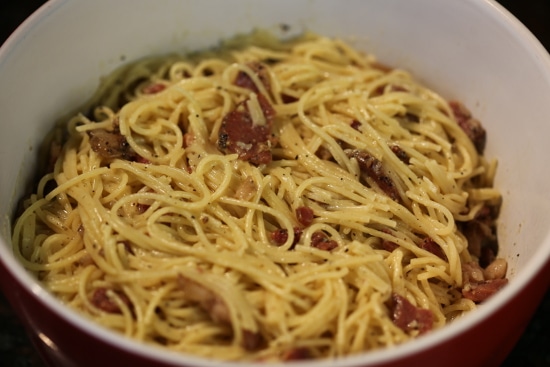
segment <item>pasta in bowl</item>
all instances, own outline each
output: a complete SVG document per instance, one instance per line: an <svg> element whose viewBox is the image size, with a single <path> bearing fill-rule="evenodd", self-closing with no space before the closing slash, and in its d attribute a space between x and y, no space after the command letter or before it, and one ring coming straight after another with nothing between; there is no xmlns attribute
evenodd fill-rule
<svg viewBox="0 0 550 367"><path fill-rule="evenodd" d="M492 1L383 0L336 2L322 0L263 2L249 0L225 1L134 0L79 2L51 0L17 30L0 51L0 91L2 174L0 178L0 287L16 310L45 361L56 366L130 365L135 366L387 366L444 364L448 366L498 366L514 344L548 285L550 201L540 199L549 176L546 168L550 83L550 61L544 49L515 19ZM236 34L246 34L256 27L290 40L289 45L269 44L222 54L194 54ZM39 148L56 120L70 112L45 153ZM142 59L175 52L191 56L160 59ZM99 89L91 103L74 114L75 110ZM291 40L307 31L318 37ZM36 176L44 178L28 193Z"/></svg>
<svg viewBox="0 0 550 367"><path fill-rule="evenodd" d="M483 158L486 130L461 103L444 99L415 80L408 72L379 64L373 55L361 53L343 41L311 34L283 44L260 32L247 41L252 45L187 58L169 57L149 59L129 65L108 78L85 113L78 113L68 124L68 137L50 142L51 163L14 228L13 241L18 257L57 297L99 323L136 339L175 350L223 360L285 360L341 357L398 344L439 327L475 307L506 284L506 260L498 259L495 223L502 195L492 187L496 164Z"/></svg>

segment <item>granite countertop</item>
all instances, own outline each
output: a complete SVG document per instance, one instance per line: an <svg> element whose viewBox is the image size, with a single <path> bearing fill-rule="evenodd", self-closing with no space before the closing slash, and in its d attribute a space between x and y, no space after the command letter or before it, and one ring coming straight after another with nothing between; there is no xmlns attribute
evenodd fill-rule
<svg viewBox="0 0 550 367"><path fill-rule="evenodd" d="M502 367L539 367L550 366L550 289L546 294L527 328L519 341L506 360ZM6 367L46 367L33 348L19 321L18 321L3 295L0 294L0 365ZM533 32L548 50L550 50L550 0L500 0L501 4L505 6ZM0 6L0 43L30 14L44 2L43 0L20 0L16 2L3 2Z"/></svg>

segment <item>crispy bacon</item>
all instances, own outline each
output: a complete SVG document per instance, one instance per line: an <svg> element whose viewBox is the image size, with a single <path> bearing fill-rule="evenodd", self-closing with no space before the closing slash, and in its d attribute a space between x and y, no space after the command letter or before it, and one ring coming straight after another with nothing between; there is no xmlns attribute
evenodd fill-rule
<svg viewBox="0 0 550 367"><path fill-rule="evenodd" d="M284 353L283 354L281 358L282 361L288 361L303 360L312 359L313 357L308 349L304 347L298 347L289 350Z"/></svg>
<svg viewBox="0 0 550 367"><path fill-rule="evenodd" d="M122 312L120 308L116 302L107 295L108 289L104 287L100 288L97 288L93 293L90 300L93 305L102 310L108 313L120 313ZM115 290L114 293L119 297L121 301L129 307L131 306L131 302L127 295L120 291Z"/></svg>
<svg viewBox="0 0 550 367"><path fill-rule="evenodd" d="M410 158L406 152L400 147L397 145L392 145L390 148L392 151L403 163L408 164L409 164L410 160Z"/></svg>
<svg viewBox="0 0 550 367"><path fill-rule="evenodd" d="M423 334L429 331L433 328L433 323L434 319L433 314L430 310L416 307L404 297L398 294L394 293L392 294L391 313L393 323L404 331L407 332L418 330L419 334Z"/></svg>
<svg viewBox="0 0 550 367"><path fill-rule="evenodd" d="M242 346L247 350L251 351L258 350L261 346L264 341L263 337L262 336L259 332L252 332L248 330L244 329L243 332L243 337Z"/></svg>
<svg viewBox="0 0 550 367"><path fill-rule="evenodd" d="M263 95L258 94L257 98L263 114L265 118L265 124L255 124L248 107L246 101L241 103L224 117L218 139L218 147L222 152L231 153L236 153L241 160L248 161L255 165L266 164L272 161L271 147L275 144L276 140L272 134L272 126L275 115L275 111L267 100Z"/></svg>
<svg viewBox="0 0 550 367"><path fill-rule="evenodd" d="M310 226L314 218L314 213L312 209L308 207L302 206L300 206L295 210L297 221L305 227Z"/></svg>
<svg viewBox="0 0 550 367"><path fill-rule="evenodd" d="M491 280L487 280L477 283L469 283L462 289L462 293L464 297L473 301L477 303L483 302L504 287L508 283L508 279L493 279Z"/></svg>
<svg viewBox="0 0 550 367"><path fill-rule="evenodd" d="M338 247L338 243L334 240L330 239L327 234L322 231L317 231L312 234L311 241L311 246L321 250L328 251L330 251Z"/></svg>
<svg viewBox="0 0 550 367"><path fill-rule="evenodd" d="M389 252L393 252L396 249L400 247L398 244L392 241L386 239L382 239L382 243L381 245L383 249ZM387 234L390 234L391 236L392 232L389 229L385 228L383 229L381 229L381 231Z"/></svg>
<svg viewBox="0 0 550 367"><path fill-rule="evenodd" d="M447 260L447 257L442 249L439 244L438 244L432 239L428 237L427 237L423 239L419 245L419 247L435 255L444 260Z"/></svg>
<svg viewBox="0 0 550 367"><path fill-rule="evenodd" d="M294 103L295 102L299 100L298 98L287 94L281 94L281 99L284 104Z"/></svg>
<svg viewBox="0 0 550 367"><path fill-rule="evenodd" d="M95 129L88 132L90 143L92 150L102 157L108 159L121 158L127 160L134 160L136 155L135 153L128 143L125 137L116 129L114 131L110 131L103 129Z"/></svg>
<svg viewBox="0 0 550 367"><path fill-rule="evenodd" d="M361 122L357 120L353 120L350 125L352 128L358 131L360 131L360 129L362 125L362 123Z"/></svg>
<svg viewBox="0 0 550 367"><path fill-rule="evenodd" d="M153 83L143 87L142 92L145 94L155 94L160 92L167 88L166 87L164 84L160 83Z"/></svg>
<svg viewBox="0 0 550 367"><path fill-rule="evenodd" d="M264 64L256 61L246 64L258 77L266 89L269 93L271 90L269 75ZM234 83L238 86L251 90L256 93L259 93L259 89L250 77L249 75L242 71L238 73Z"/></svg>
<svg viewBox="0 0 550 367"><path fill-rule="evenodd" d="M284 244L288 239L288 233L287 229L278 229L270 233L271 240L275 243L273 244L280 246ZM298 227L294 227L293 230L294 234L294 238L293 242L291 246L291 249L298 243L301 237L301 235L303 231L302 229Z"/></svg>
<svg viewBox="0 0 550 367"><path fill-rule="evenodd" d="M474 118L469 110L461 103L457 101L450 101L449 104L452 110L455 119L457 123L466 134L473 143L477 150L479 154L483 154L486 142L486 132L482 125L480 121Z"/></svg>
<svg viewBox="0 0 550 367"><path fill-rule="evenodd" d="M383 192L395 201L400 201L399 193L393 181L384 171L382 163L377 159L366 152L361 150L353 150L347 155L356 159L359 165L361 172L374 181Z"/></svg>

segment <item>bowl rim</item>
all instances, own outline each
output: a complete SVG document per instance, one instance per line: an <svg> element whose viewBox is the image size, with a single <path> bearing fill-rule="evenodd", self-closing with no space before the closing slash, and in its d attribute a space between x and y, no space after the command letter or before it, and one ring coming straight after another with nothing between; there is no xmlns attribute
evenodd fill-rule
<svg viewBox="0 0 550 367"><path fill-rule="evenodd" d="M521 271L515 273L512 282L472 312L442 328L398 346L376 350L340 358L269 364L275 366L304 366L327 367L332 366L347 367L395 361L434 347L447 341L473 327L500 309L520 292L550 261L550 232L542 239L542 244L532 256ZM7 228L0 237L0 263L19 283L24 289L35 297L43 306L81 331L126 352L146 358L173 365L184 363L202 367L223 366L265 366L265 364L250 362L227 362L207 359L179 352L167 353L167 350L144 344L107 329L84 317L76 311L63 304L43 287L40 282L27 272L19 263L11 251L11 228ZM543 72L544 77L550 86L550 55L537 38L513 15L495 0L463 0L503 27L507 28L533 58ZM22 22L0 47L0 69L12 50L24 40L29 32L67 2L67 0L49 0ZM11 218L7 218L7 227L12 225ZM4 233L9 234L8 238L4 239Z"/></svg>

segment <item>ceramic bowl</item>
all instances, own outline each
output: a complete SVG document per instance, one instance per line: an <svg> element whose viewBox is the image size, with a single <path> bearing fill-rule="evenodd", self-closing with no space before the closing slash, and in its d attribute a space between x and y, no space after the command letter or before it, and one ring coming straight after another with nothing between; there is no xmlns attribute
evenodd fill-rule
<svg viewBox="0 0 550 367"><path fill-rule="evenodd" d="M91 1L53 0L47 3L22 24L0 49L0 222L0 283L3 291L23 321L42 356L53 366L225 366L229 364L165 352L139 344L93 324L61 304L24 270L11 253L10 232L15 208L36 169L38 146L57 118L84 102L99 84L100 78L124 63L148 55L196 50L214 45L222 38L260 28L279 33L298 33L308 30L324 35L340 37L377 56L383 63L404 68L447 98L462 100L484 124L488 132L487 157L500 160L495 185L503 192L504 202L498 229L502 253L509 263L509 285L473 312L442 329L400 346L332 361L311 361L299 363L308 366L399 366L403 365L498 366L519 337L550 282L550 198L547 191L550 174L547 160L550 155L550 56L521 23L495 2L486 0L443 1L439 0L351 0L345 1L317 0L300 1L216 0L97 0Z"/></svg>

